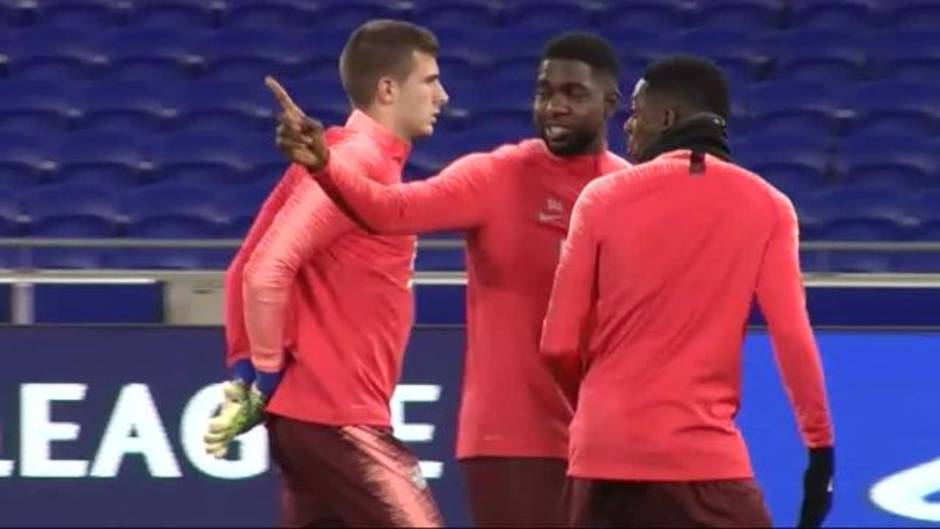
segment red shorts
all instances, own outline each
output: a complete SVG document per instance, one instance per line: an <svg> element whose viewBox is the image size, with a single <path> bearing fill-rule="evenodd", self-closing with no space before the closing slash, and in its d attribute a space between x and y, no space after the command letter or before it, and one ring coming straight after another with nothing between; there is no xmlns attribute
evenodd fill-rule
<svg viewBox="0 0 940 529"><path fill-rule="evenodd" d="M566 520L565 488L567 462L563 459L527 457L476 457L462 460L461 464L470 508L476 527L564 527Z"/></svg>
<svg viewBox="0 0 940 529"><path fill-rule="evenodd" d="M299 421L279 416L270 416L267 423L272 457L280 472L282 486L280 503L281 525L287 527L351 526L356 527L441 527L442 520L429 489L420 472L417 459L392 433L390 429L368 426L329 426Z"/></svg>
<svg viewBox="0 0 940 529"><path fill-rule="evenodd" d="M571 511L570 526L577 527L748 527L754 528L771 527L771 520L759 488L752 479L676 482L615 481L572 478L571 483Z"/></svg>

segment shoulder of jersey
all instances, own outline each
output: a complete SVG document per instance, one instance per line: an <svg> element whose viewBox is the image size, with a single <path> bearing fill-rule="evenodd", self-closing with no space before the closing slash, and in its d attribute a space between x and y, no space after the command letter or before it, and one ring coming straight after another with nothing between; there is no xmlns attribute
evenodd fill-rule
<svg viewBox="0 0 940 529"><path fill-rule="evenodd" d="M326 131L326 139L328 144L333 147L341 145L352 144L358 147L357 151L368 156L367 160L372 163L379 163L385 156L379 144L373 140L365 133L350 130L344 127L337 126L331 127Z"/></svg>
<svg viewBox="0 0 940 529"><path fill-rule="evenodd" d="M544 148L541 143L542 140L536 139L525 139L515 143L506 143L499 146L492 151L492 154L498 158L510 160L515 159L521 159L544 152Z"/></svg>

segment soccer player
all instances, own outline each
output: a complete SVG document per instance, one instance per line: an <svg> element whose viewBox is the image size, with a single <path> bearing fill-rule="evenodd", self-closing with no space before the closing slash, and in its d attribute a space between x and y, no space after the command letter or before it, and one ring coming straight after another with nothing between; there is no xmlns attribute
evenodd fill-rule
<svg viewBox="0 0 940 529"><path fill-rule="evenodd" d="M742 346L748 316L754 296L767 320L777 360L809 455L800 526L818 526L830 508L833 467L833 435L820 361L808 318L798 260L797 218L790 201L758 176L732 163L725 133L729 109L728 85L721 71L707 60L679 55L651 65L636 85L632 98L632 115L625 125L633 167L591 182L577 201L557 272L543 330L541 350L569 394L577 395L577 408L571 427L572 525L640 527L681 526L768 526L772 523L753 475L745 443L734 421L740 405Z"/></svg>
<svg viewBox="0 0 940 529"><path fill-rule="evenodd" d="M400 373L402 358L412 321L411 265L415 249L414 236L377 236L361 230L336 207L302 165L293 164L267 200L226 276L228 359L238 381L226 385L227 400L207 435L207 450L222 455L233 437L259 421L262 407L266 408L271 451L281 477L281 524L288 526L440 526L440 516L412 453L392 435L388 405ZM339 60L342 82L354 109L344 127L330 129L319 139L329 145L337 159L387 185L399 182L412 139L431 134L440 109L447 101L436 62L437 41L429 31L408 23L378 19L361 26L350 37ZM302 115L275 81L267 80L284 111L280 118L282 126L304 129Z"/></svg>
<svg viewBox="0 0 940 529"><path fill-rule="evenodd" d="M549 41L537 71L533 108L537 138L459 158L432 179L389 187L365 178L365 174L329 152L307 153L315 157L330 157L325 169L317 174L327 192L335 195L363 224L380 233L411 233L449 229L467 230L467 346L457 449L464 473L472 515L477 526L563 526L568 423L572 414L571 404L560 391L538 354L539 338L561 242L566 233L572 205L584 186L599 176L627 166L626 162L606 149L606 123L617 108L619 67L616 52L607 41L589 33L568 33Z"/></svg>

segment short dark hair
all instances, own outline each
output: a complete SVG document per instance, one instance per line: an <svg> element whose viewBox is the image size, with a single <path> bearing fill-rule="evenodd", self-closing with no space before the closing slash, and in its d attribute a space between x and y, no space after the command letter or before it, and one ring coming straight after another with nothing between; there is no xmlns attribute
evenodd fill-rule
<svg viewBox="0 0 940 529"><path fill-rule="evenodd" d="M365 108L372 102L379 79L385 76L392 76L398 80L404 80L410 74L413 67L413 52L418 51L436 56L439 48L438 42L433 33L422 27L408 22L383 19L376 19L364 23L351 34L340 56L340 75L344 89L353 106L359 108Z"/></svg>
<svg viewBox="0 0 940 529"><path fill-rule="evenodd" d="M597 73L609 76L616 84L620 75L620 65L616 51L610 42L596 34L588 32L565 32L551 39L546 45L543 52L542 60L554 59L579 61L588 64Z"/></svg>
<svg viewBox="0 0 940 529"><path fill-rule="evenodd" d="M714 113L727 120L730 112L729 84L722 70L710 60L690 55L678 55L665 58L652 64L644 71L643 78L647 84L647 93L674 97L694 111L701 111Z"/></svg>

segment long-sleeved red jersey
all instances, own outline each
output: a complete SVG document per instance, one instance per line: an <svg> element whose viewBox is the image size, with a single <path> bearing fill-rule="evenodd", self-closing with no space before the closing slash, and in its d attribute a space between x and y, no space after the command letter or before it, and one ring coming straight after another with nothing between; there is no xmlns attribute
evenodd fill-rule
<svg viewBox="0 0 940 529"><path fill-rule="evenodd" d="M831 445L833 438L822 370L808 318L798 259L798 227L795 212L788 199L754 174L717 158L706 156L704 173L690 172L690 150L667 152L650 162L607 176L589 185L578 200L557 273L542 336L542 352L568 387L581 378L576 414L572 424L569 474L581 478L668 481L714 480L752 477L746 445L734 421L740 405L742 346L748 315L755 296L766 318L781 372L805 443L812 447Z"/></svg>
<svg viewBox="0 0 940 529"><path fill-rule="evenodd" d="M626 167L627 162L607 151L594 155L559 157L550 153L542 140L526 140L518 144L504 146L488 153L475 153L457 160L432 179L388 187L370 180L335 155L319 177L327 190L332 188L366 225L383 233L407 233L451 229L467 229L467 346L457 448L458 458L485 456L567 457L567 428L573 411L538 355L539 337L562 240L566 233L572 205L585 185L598 176Z"/></svg>
<svg viewBox="0 0 940 529"><path fill-rule="evenodd" d="M266 202L228 272L226 284L228 363L249 356L256 368L269 372L284 368L283 378L269 405L268 412L296 419L331 425L359 424L389 426L388 404L399 377L404 350L412 322L413 300L410 286L415 244L413 236L375 236L362 231L332 202L304 168L294 164ZM398 183L410 147L365 114L355 110L344 127L327 130L327 140L338 159L385 184Z"/></svg>

